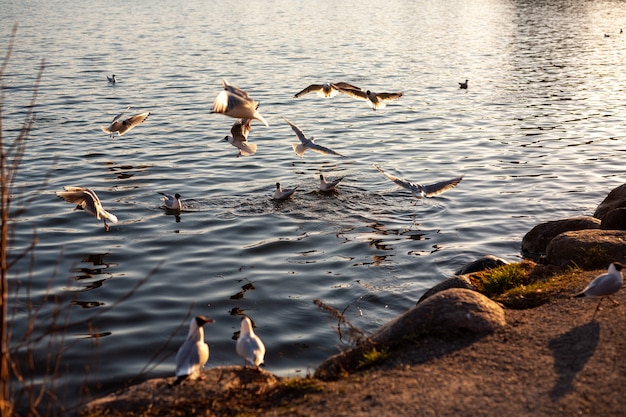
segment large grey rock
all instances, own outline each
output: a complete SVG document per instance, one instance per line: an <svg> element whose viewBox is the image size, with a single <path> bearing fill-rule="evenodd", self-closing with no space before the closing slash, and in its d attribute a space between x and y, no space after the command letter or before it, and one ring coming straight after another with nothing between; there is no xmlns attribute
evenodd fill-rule
<svg viewBox="0 0 626 417"><path fill-rule="evenodd" d="M611 230L626 230L626 207L622 207L620 208L616 208L607 212L602 219L601 226L602 229Z"/></svg>
<svg viewBox="0 0 626 417"><path fill-rule="evenodd" d="M609 263L626 259L626 231L614 230L606 230L597 229L593 230L584 230L565 232L555 237L550 243L547 248L547 263L561 267L569 265L576 266L586 269L606 268Z"/></svg>
<svg viewBox="0 0 626 417"><path fill-rule="evenodd" d="M486 255L465 265L461 268L455 272L455 275L460 275L469 274L486 270L491 269L507 264L508 262L500 258L493 255Z"/></svg>
<svg viewBox="0 0 626 417"><path fill-rule="evenodd" d="M622 184L611 191L603 201L599 204L594 213L594 217L595 217L601 220L604 220L608 213L614 210L626 207L626 184Z"/></svg>
<svg viewBox="0 0 626 417"><path fill-rule="evenodd" d="M546 254L548 246L552 239L564 232L589 229L599 229L601 224L600 220L594 217L585 216L580 217L551 221L539 224L530 230L522 239L522 252L523 256L533 259L537 259Z"/></svg>

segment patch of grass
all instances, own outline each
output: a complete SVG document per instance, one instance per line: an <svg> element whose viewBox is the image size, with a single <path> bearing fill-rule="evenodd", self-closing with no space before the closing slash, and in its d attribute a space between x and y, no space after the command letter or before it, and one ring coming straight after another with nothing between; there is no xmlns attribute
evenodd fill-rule
<svg viewBox="0 0 626 417"><path fill-rule="evenodd" d="M368 351L363 353L363 359L359 360L358 365L359 368L364 368L372 366L379 362L383 361L390 356L390 352L385 349L377 350L376 347L372 347L372 349Z"/></svg>
<svg viewBox="0 0 626 417"><path fill-rule="evenodd" d="M529 272L533 267L535 263L527 262L520 263L510 263L493 269L480 272L472 275L472 279L479 290L488 297L492 298L501 294L513 288L530 283L529 277Z"/></svg>

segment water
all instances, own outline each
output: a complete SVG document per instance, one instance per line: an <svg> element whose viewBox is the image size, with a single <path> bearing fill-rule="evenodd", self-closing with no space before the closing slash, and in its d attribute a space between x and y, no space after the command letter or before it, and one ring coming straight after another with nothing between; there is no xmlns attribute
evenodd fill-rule
<svg viewBox="0 0 626 417"><path fill-rule="evenodd" d="M28 312L41 307L36 329L49 327L52 307L42 301L46 293L60 300L63 321L81 321L97 313L93 328L81 323L66 331L56 389L67 404L75 403L87 369L90 394L104 393L135 377L149 362L153 365L140 378L174 375L174 354L186 335L187 315L205 314L217 321L205 329L212 353L208 366L240 364L232 338L240 320L234 313L243 310L254 319L267 346L266 369L280 375L304 375L341 347L334 321L312 303L317 298L343 311L357 327L370 332L413 305L422 293L466 263L487 253L518 261L522 235L539 222L591 213L609 190L623 183L624 127L626 84L623 74L626 36L618 32L626 23L626 8L623 1L386 1L303 2L295 0L183 3L165 0L146 3L91 0L78 5L62 1L2 2L0 37L6 45L14 21L19 23L16 45L4 79L3 135L12 139L20 127L40 60L45 59L35 122L17 180L13 208L24 207L11 250L17 254L38 237L32 267L28 256L16 265L12 283L31 281L32 306L27 302L24 283L17 303L14 335L24 334ZM260 147L253 157L236 158L236 149L222 140L235 120L208 112L223 78L245 89L257 100L270 128L255 122L249 139ZM313 95L292 99L307 84L341 80L376 91L404 91L404 96L381 111L371 111L365 103L342 95L326 100ZM108 234L96 220L54 196L65 185L90 186L120 221ZM439 197L418 202L371 167L373 162L411 181L428 183L465 175L459 187ZM121 138L110 140L99 128L129 104L135 112L151 111L148 121ZM282 117L288 118L324 145L344 154L344 158L307 152L300 160L290 147L297 139ZM187 208L178 218L161 210L157 191L180 192ZM318 194L318 173L346 177L335 195ZM285 186L301 185L294 199L278 203L270 199L277 180ZM44 374L46 343L36 345L37 379ZM105 76L116 74L120 83L110 86ZM469 78L468 91L457 87Z"/></svg>

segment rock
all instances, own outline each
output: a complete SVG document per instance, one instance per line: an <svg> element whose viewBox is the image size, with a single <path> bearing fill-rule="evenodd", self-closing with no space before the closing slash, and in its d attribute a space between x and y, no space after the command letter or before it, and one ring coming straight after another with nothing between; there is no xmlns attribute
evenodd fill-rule
<svg viewBox="0 0 626 417"><path fill-rule="evenodd" d="M459 276L452 277L445 280L426 291L420 298L417 303L419 303L432 296L433 295L448 289L455 288L461 288L476 291L476 288L471 282L468 275L457 275Z"/></svg>
<svg viewBox="0 0 626 417"><path fill-rule="evenodd" d="M569 265L576 266L585 269L603 269L607 267L609 263L616 261L623 261L626 256L626 231L612 230L590 229L592 230L584 230L565 232L555 237L550 243L547 248L547 260L549 264L561 267Z"/></svg>
<svg viewBox="0 0 626 417"><path fill-rule="evenodd" d="M467 264L458 270L454 275L461 275L473 273L495 268L503 265L508 263L506 261L493 255L486 255L474 261Z"/></svg>
<svg viewBox="0 0 626 417"><path fill-rule="evenodd" d="M593 216L601 220L604 220L608 213L614 210L626 207L626 184L622 184L622 185L615 188L610 192L607 196L598 206L595 211Z"/></svg>
<svg viewBox="0 0 626 417"><path fill-rule="evenodd" d="M594 217L584 216L581 217L551 221L539 224L530 230L522 239L522 256L536 260L547 253L547 248L552 239L564 232L589 229L600 229L600 220Z"/></svg>
<svg viewBox="0 0 626 417"><path fill-rule="evenodd" d="M601 226L602 229L611 230L626 230L626 207L621 207L623 208L618 208L608 211L602 219Z"/></svg>

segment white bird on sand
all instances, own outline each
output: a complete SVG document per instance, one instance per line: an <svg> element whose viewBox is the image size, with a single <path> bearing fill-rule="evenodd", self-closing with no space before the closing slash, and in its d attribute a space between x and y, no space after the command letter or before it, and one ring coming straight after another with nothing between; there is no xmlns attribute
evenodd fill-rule
<svg viewBox="0 0 626 417"><path fill-rule="evenodd" d="M273 199L278 200L285 200L289 198L294 194L298 187L298 185L297 184L294 188L288 189L282 189L282 188L279 182L277 182L276 185L276 189L273 195Z"/></svg>
<svg viewBox="0 0 626 417"><path fill-rule="evenodd" d="M459 83L458 83L460 87L458 88L463 89L468 89L468 81L466 78L465 82Z"/></svg>
<svg viewBox="0 0 626 417"><path fill-rule="evenodd" d="M593 315L594 318L598 310L603 299L607 297L616 304L618 304L610 296L618 291L621 287L623 283L623 278L621 270L625 267L620 263L614 262L609 265L608 272L600 275L593 279L591 283L582 291L573 297L581 297L600 298Z"/></svg>
<svg viewBox="0 0 626 417"><path fill-rule="evenodd" d="M103 126L101 127L102 131L106 133L111 135L112 139L117 131L119 137L145 121L150 114L150 112L146 112L135 115L128 118L124 120L120 120L124 113L130 109L130 105L127 108L116 116L108 127Z"/></svg>
<svg viewBox="0 0 626 417"><path fill-rule="evenodd" d="M320 173L320 191L325 192L334 191L339 182L342 181L343 177L341 177L331 181L327 181L324 175Z"/></svg>
<svg viewBox="0 0 626 417"><path fill-rule="evenodd" d="M329 148L319 145L315 143L315 139L312 137L309 139L305 136L302 130L298 127L285 118L284 119L291 127L296 134L299 139L301 143L299 144L291 144L294 151L298 156L303 157L305 151L309 149L318 153L344 156Z"/></svg>
<svg viewBox="0 0 626 417"><path fill-rule="evenodd" d="M114 73L110 78L107 74L107 79L109 83L114 84L117 82L116 76Z"/></svg>
<svg viewBox="0 0 626 417"><path fill-rule="evenodd" d="M174 210L182 210L183 207L180 199L181 195L177 192L174 196L161 192L157 192L163 196L161 199L163 201L164 205L167 209Z"/></svg>
<svg viewBox="0 0 626 417"><path fill-rule="evenodd" d="M450 180L438 182L438 183L427 185L416 184L390 174L383 170L380 166L373 164L374 167L392 181L398 185L412 192L414 196L418 198L427 197L432 197L440 194L457 186L462 180L463 176L458 177Z"/></svg>
<svg viewBox="0 0 626 417"><path fill-rule="evenodd" d="M223 86L224 90L220 92L214 101L211 113L220 113L234 118L249 119L255 119L259 120L267 126L270 126L265 119L257 110L259 103L251 98L247 92L233 85L228 84L227 80L223 80Z"/></svg>
<svg viewBox="0 0 626 417"><path fill-rule="evenodd" d="M202 370L209 358L209 346L204 340L204 334L203 325L209 323L214 323L214 320L201 316L197 316L190 321L188 334L184 342L178 350L176 357L176 374L177 379L173 385L177 385L185 379L195 380L199 378Z"/></svg>
<svg viewBox="0 0 626 417"><path fill-rule="evenodd" d="M236 343L236 350L239 356L241 356L244 360L244 367L246 367L248 363L257 367L264 363L265 347L261 339L255 334L251 321L248 317L244 316L241 320L240 329L240 333Z"/></svg>
<svg viewBox="0 0 626 417"><path fill-rule="evenodd" d="M348 89L361 90L360 88L350 84L343 82L337 82L339 83L334 83L312 84L296 94L295 94L294 98L298 98L309 93L315 92L318 96L328 98L333 97L344 89Z"/></svg>
<svg viewBox="0 0 626 417"><path fill-rule="evenodd" d="M342 88L341 87L340 91L353 97L366 100L368 101L368 103L373 110L385 108L388 101L389 101L398 99L403 96L403 92L387 93L376 93L370 90L364 91L360 89Z"/></svg>
<svg viewBox="0 0 626 417"><path fill-rule="evenodd" d="M248 142L247 138L251 128L251 119L238 119L231 128L231 135L225 136L223 140L228 142L240 150L237 156L250 156L255 154L257 149L257 145L252 143Z"/></svg>
<svg viewBox="0 0 626 417"><path fill-rule="evenodd" d="M107 212L102 206L101 201L93 190L87 188L64 186L65 191L60 191L56 192L56 195L69 202L77 205L76 209L81 209L90 215L94 216L99 220L103 220L105 230L109 231L110 228L106 221L107 219L116 224L118 221L117 217L111 213Z"/></svg>

